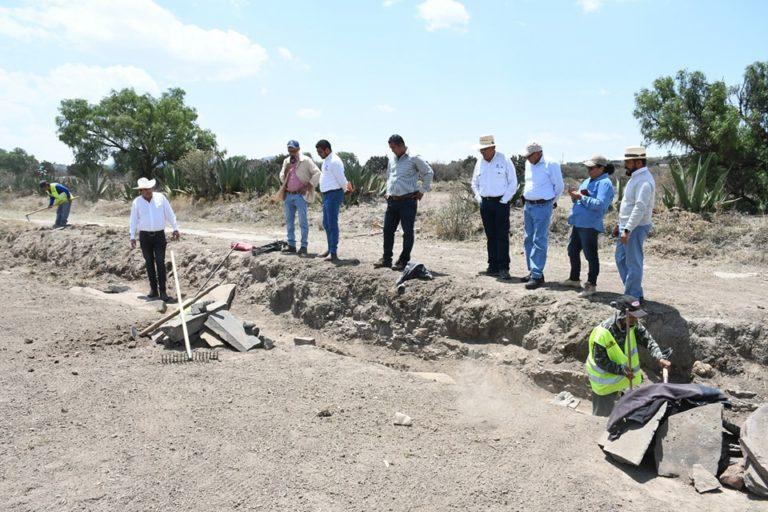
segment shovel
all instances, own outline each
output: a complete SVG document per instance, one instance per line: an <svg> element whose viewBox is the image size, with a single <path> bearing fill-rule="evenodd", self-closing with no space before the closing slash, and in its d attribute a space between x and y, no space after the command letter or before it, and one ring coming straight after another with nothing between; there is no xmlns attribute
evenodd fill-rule
<svg viewBox="0 0 768 512"><path fill-rule="evenodd" d="M30 218L28 218L32 215L49 209L50 208L46 206L46 207L41 208L33 211L26 214L25 215L27 221L30 222ZM70 202L78 197L76 196L72 196L70 200Z"/></svg>

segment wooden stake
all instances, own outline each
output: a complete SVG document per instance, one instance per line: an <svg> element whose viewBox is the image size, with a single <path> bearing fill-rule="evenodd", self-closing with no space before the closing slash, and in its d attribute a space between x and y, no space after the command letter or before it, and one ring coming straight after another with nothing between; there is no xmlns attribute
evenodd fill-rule
<svg viewBox="0 0 768 512"><path fill-rule="evenodd" d="M174 276L175 287L177 296L177 301L179 305L179 314L181 318L183 332L186 350L189 359L192 360L192 353L189 338L184 309L185 309L182 298L175 258L174 250L171 250L171 259Z"/></svg>

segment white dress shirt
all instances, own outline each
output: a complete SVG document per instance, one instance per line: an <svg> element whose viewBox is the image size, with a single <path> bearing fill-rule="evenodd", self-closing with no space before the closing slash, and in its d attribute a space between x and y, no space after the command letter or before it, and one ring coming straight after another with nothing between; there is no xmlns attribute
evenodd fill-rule
<svg viewBox="0 0 768 512"><path fill-rule="evenodd" d="M504 156L501 152L496 151L494 156L489 163L481 156L477 161L474 170L471 182L472 189L478 202L481 202L482 197L501 197L500 202L504 204L508 203L514 195L518 186L515 168L511 161Z"/></svg>
<svg viewBox="0 0 768 512"><path fill-rule="evenodd" d="M525 183L523 195L526 200L553 200L557 201L564 191L564 184L561 169L559 163L547 160L542 156L538 163L533 166L526 160L525 169Z"/></svg>
<svg viewBox="0 0 768 512"><path fill-rule="evenodd" d="M625 187L619 213L619 222L621 229L625 229L631 231L639 226L652 224L652 218L653 208L655 201L655 180L646 166L633 172Z"/></svg>
<svg viewBox="0 0 768 512"><path fill-rule="evenodd" d="M336 154L332 152L324 159L322 164L320 181L319 186L322 193L337 189L346 190L347 184L347 180L345 176L344 166L343 162Z"/></svg>
<svg viewBox="0 0 768 512"><path fill-rule="evenodd" d="M130 239L135 241L136 231L161 231L165 229L166 223L171 225L173 231L178 231L176 217L167 198L161 193L157 192L153 192L151 200L147 201L141 196L136 197L132 203L130 218Z"/></svg>

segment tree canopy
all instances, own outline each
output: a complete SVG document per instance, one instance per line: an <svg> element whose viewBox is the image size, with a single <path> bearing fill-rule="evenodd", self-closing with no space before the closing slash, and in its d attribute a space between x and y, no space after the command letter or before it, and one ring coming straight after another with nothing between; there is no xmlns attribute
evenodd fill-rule
<svg viewBox="0 0 768 512"><path fill-rule="evenodd" d="M197 110L184 104L185 92L179 88L172 88L156 98L148 94L139 95L131 88L112 92L95 105L83 99L67 99L62 101L56 121L60 140L72 148L76 163L84 166L100 164L110 157L114 160L114 167L117 172L128 173L135 177L153 178L159 169L179 159L190 150L212 150L217 147L214 133L197 126Z"/></svg>

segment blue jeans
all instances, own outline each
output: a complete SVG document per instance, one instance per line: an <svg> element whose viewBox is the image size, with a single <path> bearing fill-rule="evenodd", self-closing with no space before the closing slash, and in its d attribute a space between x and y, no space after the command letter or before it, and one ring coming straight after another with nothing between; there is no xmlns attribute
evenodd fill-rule
<svg viewBox="0 0 768 512"><path fill-rule="evenodd" d="M68 202L61 203L57 208L56 216L55 227L62 227L67 225L68 218L70 211L71 206L71 202L67 201Z"/></svg>
<svg viewBox="0 0 768 512"><path fill-rule="evenodd" d="M284 203L284 211L287 230L287 241L290 246L296 247L295 230L295 215L298 210L299 221L301 232L301 247L307 248L308 244L308 234L309 230L308 217L308 204L302 194L294 194L286 193L286 197Z"/></svg>
<svg viewBox="0 0 768 512"><path fill-rule="evenodd" d="M339 229L338 220L340 207L344 199L344 191L340 188L323 193L323 227L326 233L328 248L328 252L333 254L337 253L339 238Z"/></svg>
<svg viewBox="0 0 768 512"><path fill-rule="evenodd" d="M549 229L553 207L553 201L549 201L541 204L534 204L526 202L524 208L524 229L525 233L524 246L527 266L530 273L531 278L538 279L543 278L543 273L546 262L547 254Z"/></svg>
<svg viewBox="0 0 768 512"><path fill-rule="evenodd" d="M643 245L652 226L650 225L637 226L630 234L629 239L626 245L622 244L618 238L615 255L616 262L619 273L625 288L624 293L639 299L644 297L642 286L644 254L643 253ZM620 227L620 234L624 228Z"/></svg>

